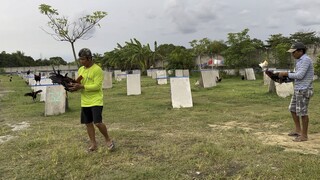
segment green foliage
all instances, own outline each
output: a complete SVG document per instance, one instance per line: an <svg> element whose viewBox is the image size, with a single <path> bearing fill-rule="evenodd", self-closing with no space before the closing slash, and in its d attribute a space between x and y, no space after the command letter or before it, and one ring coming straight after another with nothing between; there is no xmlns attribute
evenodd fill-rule
<svg viewBox="0 0 320 180"><path fill-rule="evenodd" d="M194 60L191 50L189 50L183 47L177 47L169 54L168 59L168 64L166 68L167 69L193 69L194 65L195 67Z"/></svg>
<svg viewBox="0 0 320 180"><path fill-rule="evenodd" d="M137 39L130 39L130 42L125 42L125 46L120 46L122 45L118 44L118 48L115 48L113 51L105 53L105 54L102 60L103 66L113 69L129 70L130 69L141 69L144 73L148 67L149 68L152 63L153 57L153 53L150 48L149 44L145 45L141 44Z"/></svg>
<svg viewBox="0 0 320 180"><path fill-rule="evenodd" d="M33 58L29 56L25 56L23 52L19 51L15 52L16 53L9 54L4 51L0 54L0 67L13 67L26 66L35 65Z"/></svg>
<svg viewBox="0 0 320 180"><path fill-rule="evenodd" d="M9 54L4 51L0 54L0 67L19 67L38 66L57 65L65 65L68 63L65 61L60 57L51 57L49 60L45 59L39 59L35 61L32 57L28 56L25 56L23 52L19 51L15 52L16 53Z"/></svg>
<svg viewBox="0 0 320 180"><path fill-rule="evenodd" d="M237 33L228 33L228 40L227 42L229 45L228 49L223 52L223 53L225 60L225 64L230 67L235 68L256 67L259 61L256 60L255 53L260 49L263 47L263 43L261 40L255 39L250 39L250 36L248 35L249 29L245 29L241 32Z"/></svg>
<svg viewBox="0 0 320 180"><path fill-rule="evenodd" d="M317 32L313 31L307 31L305 32L297 32L293 34L291 34L290 38L292 42L302 42L306 45L313 45L318 44L320 43L320 39L317 35Z"/></svg>
<svg viewBox="0 0 320 180"><path fill-rule="evenodd" d="M319 78L320 76L320 55L319 55L316 60L316 63L314 65L314 72Z"/></svg>
<svg viewBox="0 0 320 180"><path fill-rule="evenodd" d="M291 59L290 60L291 54L287 52L291 45L286 43L280 43L273 47L273 54L276 60L276 64L275 62L277 68L291 68L291 66L293 63Z"/></svg>

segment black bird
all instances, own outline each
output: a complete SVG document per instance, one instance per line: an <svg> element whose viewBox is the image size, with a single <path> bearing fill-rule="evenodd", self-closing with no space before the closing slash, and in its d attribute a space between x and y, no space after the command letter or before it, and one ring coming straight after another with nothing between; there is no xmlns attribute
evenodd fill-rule
<svg viewBox="0 0 320 180"><path fill-rule="evenodd" d="M243 74L241 78L243 80L245 80L245 76Z"/></svg>
<svg viewBox="0 0 320 180"><path fill-rule="evenodd" d="M28 76L30 74L30 70L28 70L27 73Z"/></svg>
<svg viewBox="0 0 320 180"><path fill-rule="evenodd" d="M42 90L39 90L34 92L33 90L31 93L25 93L24 96L31 96L34 102L38 93L42 92Z"/></svg>
<svg viewBox="0 0 320 180"><path fill-rule="evenodd" d="M10 77L9 81L12 82L12 77Z"/></svg>
<svg viewBox="0 0 320 180"><path fill-rule="evenodd" d="M60 70L56 71L54 68L54 66L51 67L53 67L53 71L55 72L51 73L50 72L50 77L49 77L52 81L53 84L59 84L63 85L66 91L70 91L69 88L68 84L71 83L80 83L81 79L82 81L82 76L79 76L77 80L75 80L67 76L67 72L64 76L60 74Z"/></svg>
<svg viewBox="0 0 320 180"><path fill-rule="evenodd" d="M279 73L275 73L271 70L266 69L265 71L266 75L270 77L272 80L281 84L282 83L288 83L293 81L293 79L291 79L287 76L279 77Z"/></svg>
<svg viewBox="0 0 320 180"><path fill-rule="evenodd" d="M216 76L216 81L217 83L222 81L222 78L218 78L218 76Z"/></svg>
<svg viewBox="0 0 320 180"><path fill-rule="evenodd" d="M34 79L36 82L36 86L38 81L40 86L41 77L41 73L37 74L39 75L34 74Z"/></svg>

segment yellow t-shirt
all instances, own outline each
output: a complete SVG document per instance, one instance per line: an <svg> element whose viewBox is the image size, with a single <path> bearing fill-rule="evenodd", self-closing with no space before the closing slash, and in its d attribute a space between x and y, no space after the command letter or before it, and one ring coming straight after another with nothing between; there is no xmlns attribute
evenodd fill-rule
<svg viewBox="0 0 320 180"><path fill-rule="evenodd" d="M102 89L103 77L103 71L98 65L94 64L90 67L86 68L83 66L79 68L78 72L78 76L82 76L84 78L81 80L81 84L84 85L84 89L81 90L81 107L104 106L103 105L103 93Z"/></svg>

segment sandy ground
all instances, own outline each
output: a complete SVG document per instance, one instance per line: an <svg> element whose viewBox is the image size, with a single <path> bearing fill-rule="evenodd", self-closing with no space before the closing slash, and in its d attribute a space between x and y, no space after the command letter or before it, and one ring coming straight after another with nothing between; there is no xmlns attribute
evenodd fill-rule
<svg viewBox="0 0 320 180"><path fill-rule="evenodd" d="M18 131L23 130L29 127L30 125L29 123L25 122L20 122L22 123L14 124L7 124L8 126L12 128L11 131ZM4 136L0 136L0 144L1 144L10 140L14 138L15 136L10 135L6 135Z"/></svg>
<svg viewBox="0 0 320 180"><path fill-rule="evenodd" d="M231 121L224 124L219 125L215 125L209 124L210 127L217 130L226 130L236 128L238 128L251 133L264 143L266 144L273 145L281 146L281 147L285 148L285 151L292 151L299 152L305 154L315 154L319 155L320 153L320 133L313 134L309 134L308 137L308 141L300 142L295 142L293 141L293 137L287 136L288 132L278 133L280 134L275 134L271 131L259 131L259 128L256 128L255 128L253 124L244 123L240 123L235 121ZM263 127L270 126L264 129L269 129L276 128L280 125L273 125L263 124L260 128Z"/></svg>

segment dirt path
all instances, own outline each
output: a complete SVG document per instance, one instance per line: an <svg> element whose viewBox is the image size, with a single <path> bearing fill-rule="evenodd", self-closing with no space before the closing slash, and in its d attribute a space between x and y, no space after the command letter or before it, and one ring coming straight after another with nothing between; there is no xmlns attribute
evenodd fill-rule
<svg viewBox="0 0 320 180"><path fill-rule="evenodd" d="M239 123L235 121L231 121L233 122L228 122L224 124L219 125L215 125L209 124L210 127L216 130L226 130L236 128L242 129L245 131L253 133L253 135L266 144L282 146L285 150L286 151L292 151L299 152L305 154L313 154L320 155L320 133L310 134L309 135L309 140L308 141L300 142L295 142L293 141L293 137L288 136L287 133L289 132L285 132L278 134L273 133L275 132L269 131L259 131L259 128L255 128L253 124L243 123ZM262 124L264 125L262 126L269 126L267 129L277 128L279 125Z"/></svg>

